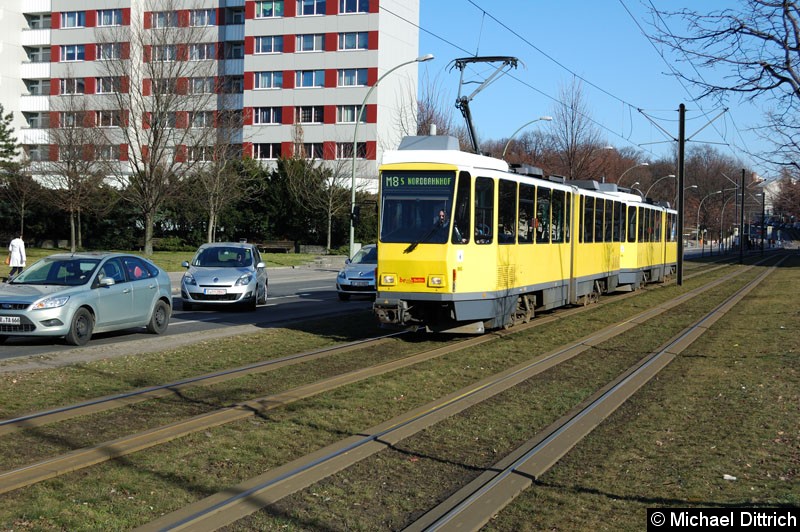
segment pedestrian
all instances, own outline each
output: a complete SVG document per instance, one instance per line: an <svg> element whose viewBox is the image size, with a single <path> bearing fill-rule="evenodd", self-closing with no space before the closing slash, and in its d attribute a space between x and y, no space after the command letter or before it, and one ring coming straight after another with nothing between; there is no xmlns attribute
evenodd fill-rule
<svg viewBox="0 0 800 532"><path fill-rule="evenodd" d="M9 279L13 279L16 275L20 273L26 265L26 255L24 242L21 233L20 236L11 240L11 241L8 247L9 255L9 265L11 268L9 275Z"/></svg>

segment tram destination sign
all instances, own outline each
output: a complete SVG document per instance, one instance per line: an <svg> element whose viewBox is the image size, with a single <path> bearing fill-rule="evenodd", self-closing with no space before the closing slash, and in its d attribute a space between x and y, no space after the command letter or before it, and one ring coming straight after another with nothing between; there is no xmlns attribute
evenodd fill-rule
<svg viewBox="0 0 800 532"><path fill-rule="evenodd" d="M455 176L454 172L423 172L412 171L408 172L384 172L382 175L382 185L385 190L389 189L397 191L410 191L423 189L428 192L437 191L451 191L455 182Z"/></svg>

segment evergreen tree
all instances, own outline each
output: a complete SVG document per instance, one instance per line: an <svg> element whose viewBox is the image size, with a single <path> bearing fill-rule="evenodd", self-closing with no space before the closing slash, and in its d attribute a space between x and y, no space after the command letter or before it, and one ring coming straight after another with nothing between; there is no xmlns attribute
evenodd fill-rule
<svg viewBox="0 0 800 532"><path fill-rule="evenodd" d="M14 114L10 112L6 114L3 105L0 103L0 162L4 165L11 162L16 158L18 147L12 124Z"/></svg>

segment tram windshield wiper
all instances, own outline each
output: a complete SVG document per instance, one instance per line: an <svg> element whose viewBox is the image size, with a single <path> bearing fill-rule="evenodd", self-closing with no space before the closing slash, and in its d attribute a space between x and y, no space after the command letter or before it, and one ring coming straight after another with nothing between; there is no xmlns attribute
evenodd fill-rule
<svg viewBox="0 0 800 532"><path fill-rule="evenodd" d="M403 252L405 254L411 253L420 243L424 243L429 241L431 236L438 231L447 231L449 228L449 223L444 225L435 225L420 239L411 243Z"/></svg>

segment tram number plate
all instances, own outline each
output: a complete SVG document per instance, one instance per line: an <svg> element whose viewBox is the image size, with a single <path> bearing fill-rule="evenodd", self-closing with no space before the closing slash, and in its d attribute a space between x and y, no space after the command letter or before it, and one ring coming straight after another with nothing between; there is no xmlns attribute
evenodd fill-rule
<svg viewBox="0 0 800 532"><path fill-rule="evenodd" d="M361 287L370 285L368 281L353 281L352 284L353 286L357 286Z"/></svg>
<svg viewBox="0 0 800 532"><path fill-rule="evenodd" d="M14 316L0 316L0 324L5 325L20 325L21 321L20 317Z"/></svg>
<svg viewBox="0 0 800 532"><path fill-rule="evenodd" d="M207 295L224 295L226 294L226 290L224 289L205 289L204 292Z"/></svg>

